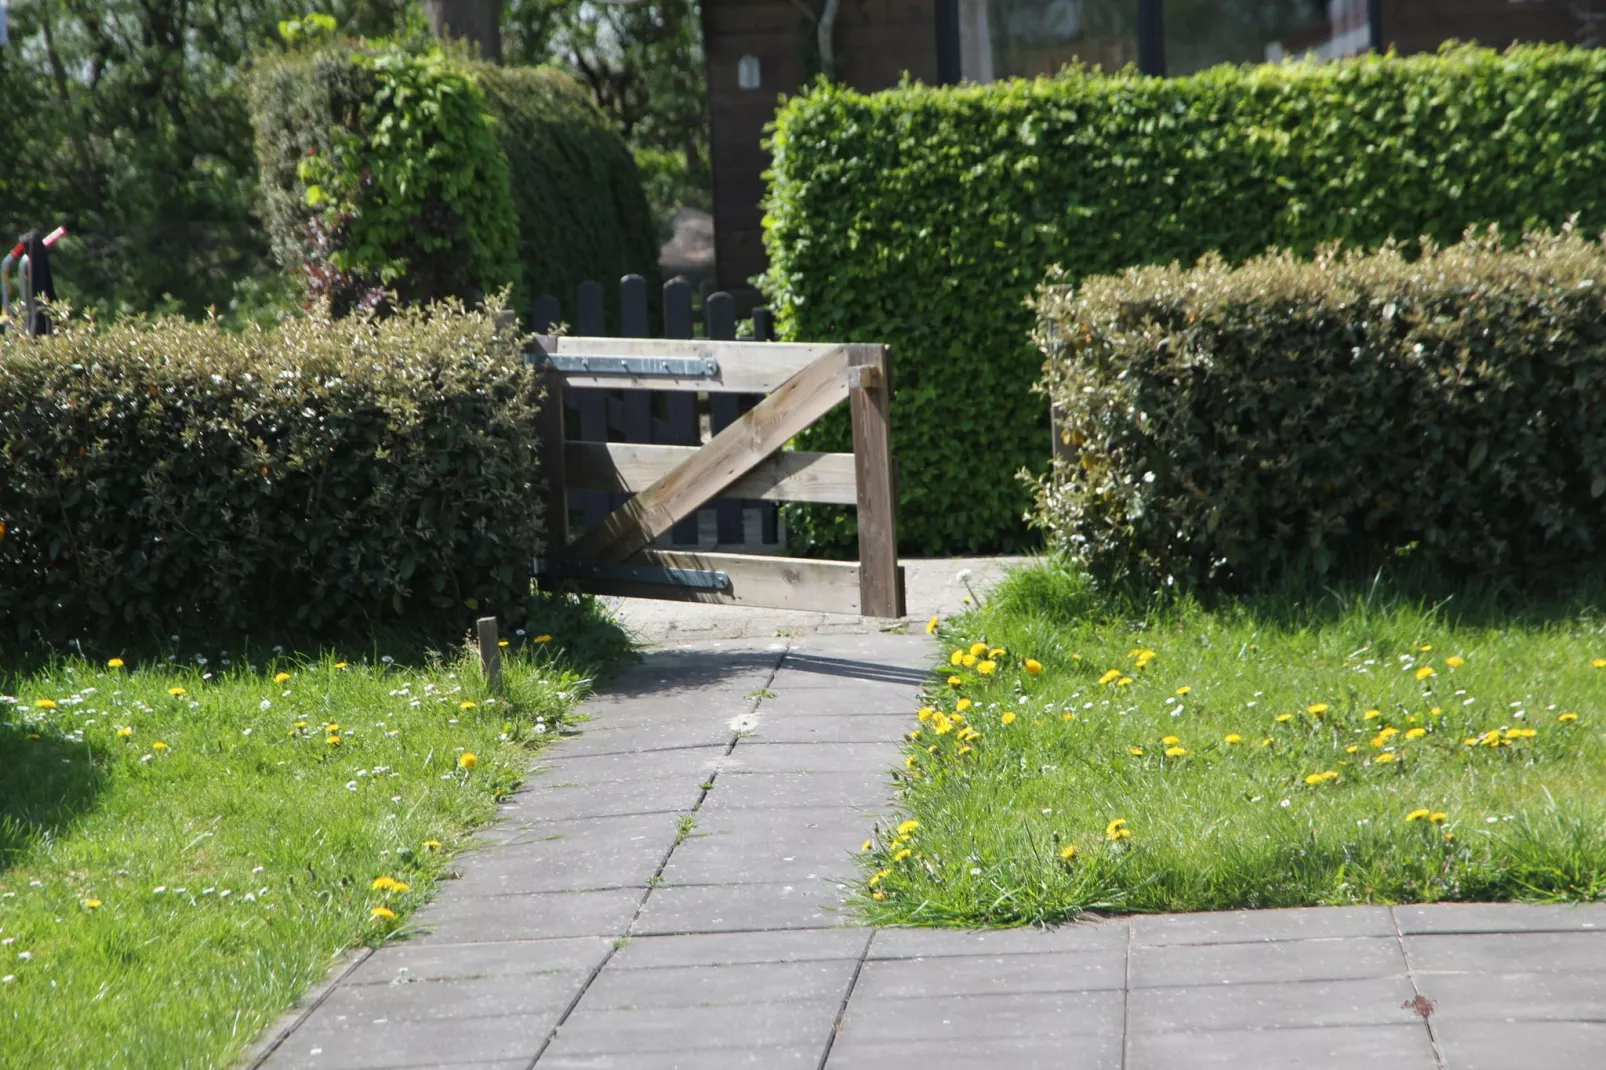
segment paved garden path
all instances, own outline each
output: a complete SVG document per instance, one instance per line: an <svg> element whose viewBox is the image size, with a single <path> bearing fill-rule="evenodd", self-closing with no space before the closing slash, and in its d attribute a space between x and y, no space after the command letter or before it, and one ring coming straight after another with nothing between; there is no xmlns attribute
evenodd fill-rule
<svg viewBox="0 0 1606 1070"><path fill-rule="evenodd" d="M288 1018L257 1056L268 1067L576 1070L722 1070L727 1067L895 1068L1267 1068L1537 1070L1606 1066L1606 908L1464 906L1324 909L1154 917L1009 932L867 930L841 909L859 843L889 811L890 779L932 649L923 635L829 634L705 641L656 649L588 704L582 734L559 743L435 902L417 914L415 937L356 958Z"/></svg>

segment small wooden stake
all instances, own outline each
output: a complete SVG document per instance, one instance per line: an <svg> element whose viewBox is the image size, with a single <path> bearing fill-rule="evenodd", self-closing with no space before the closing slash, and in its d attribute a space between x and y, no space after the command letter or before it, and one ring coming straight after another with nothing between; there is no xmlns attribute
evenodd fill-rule
<svg viewBox="0 0 1606 1070"><path fill-rule="evenodd" d="M502 667L497 622L496 617L484 617L477 621L478 640L484 673L491 691L500 695L502 690Z"/></svg>

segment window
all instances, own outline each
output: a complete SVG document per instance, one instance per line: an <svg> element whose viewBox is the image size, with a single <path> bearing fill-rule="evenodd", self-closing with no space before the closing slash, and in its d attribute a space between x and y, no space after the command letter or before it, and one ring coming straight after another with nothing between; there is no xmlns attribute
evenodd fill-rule
<svg viewBox="0 0 1606 1070"><path fill-rule="evenodd" d="M1372 47L1371 0L956 0L951 18L957 23L959 77L974 82L1052 74L1076 61L1111 71L1136 63L1153 73L1184 74L1222 63L1268 62L1309 54L1328 59L1363 52Z"/></svg>

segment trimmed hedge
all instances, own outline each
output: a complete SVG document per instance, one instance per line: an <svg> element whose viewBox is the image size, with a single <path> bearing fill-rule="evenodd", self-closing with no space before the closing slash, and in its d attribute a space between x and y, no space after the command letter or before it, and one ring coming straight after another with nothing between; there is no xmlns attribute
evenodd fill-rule
<svg viewBox="0 0 1606 1070"><path fill-rule="evenodd" d="M105 327L78 320L31 344L10 331L0 344L0 635L61 641L102 635L213 638L221 634L323 634L393 622L434 636L456 637L478 612L523 613L529 594L527 567L542 545L533 430L540 395L536 378L521 357L521 338L494 329L491 315L440 306L432 313L409 309L382 320L357 315L337 323L298 318L273 331L228 332L216 323L166 319Z"/></svg>
<svg viewBox="0 0 1606 1070"><path fill-rule="evenodd" d="M1474 573L1524 582L1566 580L1601 552L1606 518L1606 248L1573 235L1535 234L1508 250L1493 230L1410 262L1392 244L1373 254L1322 252L1313 262L1275 253L1234 268L1210 257L1193 269L1147 268L1041 291L1037 338L1048 358L1046 388L1063 417L1063 452L1038 488L1038 521L1100 578L1248 587L1291 575L1368 575L1396 553L1407 552L1428 574L1453 578Z"/></svg>
<svg viewBox="0 0 1606 1070"><path fill-rule="evenodd" d="M1071 70L1058 78L943 89L909 85L871 96L822 84L783 105L772 132L774 161L765 238L771 266L762 283L786 339L874 341L891 343L895 361L894 442L903 459L900 531L906 549L931 553L1005 550L1022 544L1028 495L1009 475L1022 466L1042 470L1050 453L1046 406L1029 391L1041 368L1027 300L1053 264L1075 279L1141 264L1190 263L1212 249L1235 262L1276 245L1307 255L1327 240L1374 248L1390 237L1455 241L1467 225L1495 222L1511 233L1580 216L1586 228L1606 224L1606 51L1540 45L1497 52L1460 47L1435 56L1363 58L1332 63L1219 68L1175 80ZM852 530L848 518L811 512L794 519L793 529L830 545ZM849 440L841 417L804 437L809 449L842 449Z"/></svg>
<svg viewBox="0 0 1606 1070"><path fill-rule="evenodd" d="M576 80L555 68L473 67L491 114L498 120L495 128L511 172L513 198L518 218L518 253L529 295L556 294L568 315L573 315L576 289L583 280L602 281L610 322L617 322L618 288L609 284L632 272L646 276L650 302L660 301L657 228L632 151Z"/></svg>
<svg viewBox="0 0 1606 1070"><path fill-rule="evenodd" d="M454 296L476 304L487 294L518 284L517 225L507 164L481 91L472 75L438 49L418 51L396 44L331 44L290 54L259 67L252 80L251 100L265 217L276 256L288 267L302 269L314 297L328 296L338 314L369 300L376 285L393 290L403 302L430 302Z"/></svg>

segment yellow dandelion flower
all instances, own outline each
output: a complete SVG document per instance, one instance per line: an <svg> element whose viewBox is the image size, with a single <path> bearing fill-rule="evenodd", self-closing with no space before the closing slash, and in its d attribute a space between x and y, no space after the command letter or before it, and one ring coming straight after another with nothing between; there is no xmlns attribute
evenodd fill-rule
<svg viewBox="0 0 1606 1070"><path fill-rule="evenodd" d="M158 740L152 744L152 750L159 752L165 752L169 750L169 745L162 741Z"/></svg>
<svg viewBox="0 0 1606 1070"><path fill-rule="evenodd" d="M127 726L117 728L116 735L121 738L130 738L133 734L132 728Z"/></svg>
<svg viewBox="0 0 1606 1070"><path fill-rule="evenodd" d="M1073 721L1076 717L1076 713L1067 712L1062 715L1062 721Z"/></svg>
<svg viewBox="0 0 1606 1070"><path fill-rule="evenodd" d="M284 671L279 671L273 678L275 682L281 684L286 682L291 679L291 674Z"/></svg>
<svg viewBox="0 0 1606 1070"><path fill-rule="evenodd" d="M1187 685L1177 687L1175 693L1180 696L1186 695L1191 692L1191 686Z"/></svg>
<svg viewBox="0 0 1606 1070"><path fill-rule="evenodd" d="M997 647L988 649L986 657L995 660L1004 655L1006 652L1005 648Z"/></svg>
<svg viewBox="0 0 1606 1070"><path fill-rule="evenodd" d="M1390 752L1385 752L1376 756L1375 761L1381 764L1393 763L1397 758L1397 754Z"/></svg>
<svg viewBox="0 0 1606 1070"><path fill-rule="evenodd" d="M1432 666L1422 666L1415 671L1415 678L1418 680L1424 680L1436 675L1436 672Z"/></svg>
<svg viewBox="0 0 1606 1070"><path fill-rule="evenodd" d="M383 905L371 908L370 915L373 919L383 922L387 922L395 920L398 916L396 912Z"/></svg>
<svg viewBox="0 0 1606 1070"><path fill-rule="evenodd" d="M1439 824L1443 823L1447 820L1448 816L1447 812L1437 811L1430 814L1428 817L1429 822L1435 824Z"/></svg>
<svg viewBox="0 0 1606 1070"><path fill-rule="evenodd" d="M1598 669L1601 668L1606 668L1606 658L1596 658L1591 661L1592 666Z"/></svg>
<svg viewBox="0 0 1606 1070"><path fill-rule="evenodd" d="M1166 757L1176 758L1188 755L1187 749L1181 746L1171 746L1165 749L1164 753Z"/></svg>
<svg viewBox="0 0 1606 1070"><path fill-rule="evenodd" d="M979 657L985 654L988 648L986 643L981 642L976 642L971 645L968 652L970 655Z"/></svg>
<svg viewBox="0 0 1606 1070"><path fill-rule="evenodd" d="M537 644L545 644L551 642L552 638L551 634L542 634L533 638L532 641Z"/></svg>
<svg viewBox="0 0 1606 1070"><path fill-rule="evenodd" d="M1407 822L1414 822L1430 818L1432 812L1427 808L1419 808L1411 811L1403 818Z"/></svg>
<svg viewBox="0 0 1606 1070"><path fill-rule="evenodd" d="M951 654L949 660L951 666L956 667L961 665L966 653L963 649L956 649Z"/></svg>
<svg viewBox="0 0 1606 1070"><path fill-rule="evenodd" d="M1125 840L1131 838L1131 832L1127 827L1127 820L1123 818L1114 818L1107 824L1105 833L1108 840L1113 841Z"/></svg>
<svg viewBox="0 0 1606 1070"><path fill-rule="evenodd" d="M1429 652L1434 648L1429 644L1425 644L1418 647L1420 652Z"/></svg>
<svg viewBox="0 0 1606 1070"><path fill-rule="evenodd" d="M869 878L868 884L873 887L881 882L887 877L892 875L892 869L883 869L878 871Z"/></svg>
<svg viewBox="0 0 1606 1070"><path fill-rule="evenodd" d="M1117 686L1123 687L1128 686L1134 682L1134 678L1128 676L1124 676L1116 681Z"/></svg>
<svg viewBox="0 0 1606 1070"><path fill-rule="evenodd" d="M980 662L976 667L978 673L982 675L990 675L996 670L997 666L996 662L989 659Z"/></svg>
<svg viewBox="0 0 1606 1070"><path fill-rule="evenodd" d="M458 757L458 766L465 770L471 770L476 767L478 759L474 753L470 752L465 752Z"/></svg>
<svg viewBox="0 0 1606 1070"><path fill-rule="evenodd" d="M935 616L928 620L926 627L926 634L933 635L937 633L939 625L939 618Z"/></svg>
<svg viewBox="0 0 1606 1070"><path fill-rule="evenodd" d="M1144 752L1142 748L1133 746L1129 748L1129 752L1132 756L1139 757L1143 756Z"/></svg>
<svg viewBox="0 0 1606 1070"><path fill-rule="evenodd" d="M1459 656L1450 656L1445 659L1448 667L1454 668L1458 668L1465 664L1465 659Z"/></svg>
<svg viewBox="0 0 1606 1070"><path fill-rule="evenodd" d="M967 653L961 659L963 666L968 668L977 666L979 660L976 655Z"/></svg>
<svg viewBox="0 0 1606 1070"><path fill-rule="evenodd" d="M1429 711L1430 716L1439 716L1442 712L1442 707L1432 707Z"/></svg>
<svg viewBox="0 0 1606 1070"><path fill-rule="evenodd" d="M442 845L440 840L429 839L423 842L423 846L426 851L432 851L439 850Z"/></svg>
<svg viewBox="0 0 1606 1070"><path fill-rule="evenodd" d="M1563 723L1569 723L1578 720L1578 715L1573 712L1565 712L1557 716L1557 721Z"/></svg>
<svg viewBox="0 0 1606 1070"><path fill-rule="evenodd" d="M1180 738L1174 735L1170 735L1163 737L1161 742L1166 745L1174 745L1180 742Z"/></svg>
<svg viewBox="0 0 1606 1070"><path fill-rule="evenodd" d="M1116 669L1110 669L1099 678L1098 683L1107 685L1122 677L1121 671Z"/></svg>
<svg viewBox="0 0 1606 1070"><path fill-rule="evenodd" d="M967 698L959 698L955 704L956 710L962 713L971 708L973 704L971 700Z"/></svg>
<svg viewBox="0 0 1606 1070"><path fill-rule="evenodd" d="M121 658L114 657L107 661L107 667L113 669L119 669L124 667L125 663Z"/></svg>
<svg viewBox="0 0 1606 1070"><path fill-rule="evenodd" d="M1274 742L1271 737L1265 737L1260 740L1260 745L1263 747L1270 747Z"/></svg>
<svg viewBox="0 0 1606 1070"><path fill-rule="evenodd" d="M34 707L41 709L54 709L58 708L58 702L45 698L35 700Z"/></svg>
<svg viewBox="0 0 1606 1070"><path fill-rule="evenodd" d="M920 822L916 819L909 819L900 823L897 827L898 835L907 836L911 834L920 827Z"/></svg>
<svg viewBox="0 0 1606 1070"><path fill-rule="evenodd" d="M1279 723L1285 723L1289 722L1293 719L1293 715L1288 713L1276 715L1275 721Z"/></svg>
<svg viewBox="0 0 1606 1070"><path fill-rule="evenodd" d="M1386 727L1374 736L1371 741L1372 745L1376 748L1381 748L1385 746L1392 737L1398 734L1398 729L1391 727Z"/></svg>
<svg viewBox="0 0 1606 1070"><path fill-rule="evenodd" d="M339 745L342 741L342 737L334 733L329 733L326 738L326 745L333 746Z"/></svg>
<svg viewBox="0 0 1606 1070"><path fill-rule="evenodd" d="M1345 748L1345 752L1349 754L1353 754L1358 752L1359 746L1355 744L1351 744Z"/></svg>
<svg viewBox="0 0 1606 1070"><path fill-rule="evenodd" d="M476 708L477 704L473 701L469 700L465 700L458 703L461 710L468 710Z"/></svg>
<svg viewBox="0 0 1606 1070"><path fill-rule="evenodd" d="M906 768L910 769L914 769L916 764L916 757L913 755L909 755L906 759Z"/></svg>
<svg viewBox="0 0 1606 1070"><path fill-rule="evenodd" d="M941 713L936 713L933 718L933 728L937 735L942 735L952 731L954 727L952 720L946 715Z"/></svg>
<svg viewBox="0 0 1606 1070"><path fill-rule="evenodd" d="M913 854L911 848L903 848L895 853L892 858L893 863L900 862L908 858Z"/></svg>
<svg viewBox="0 0 1606 1070"><path fill-rule="evenodd" d="M1068 844L1061 849L1059 858L1063 861L1068 861L1074 859L1077 854L1077 847L1073 844Z"/></svg>
<svg viewBox="0 0 1606 1070"><path fill-rule="evenodd" d="M1427 729L1420 727L1416 727L1408 730L1405 734L1406 740L1414 740L1423 738L1427 733Z"/></svg>
<svg viewBox="0 0 1606 1070"><path fill-rule="evenodd" d="M1318 716L1328 711L1329 705L1325 703L1316 703L1307 707L1307 713Z"/></svg>
<svg viewBox="0 0 1606 1070"><path fill-rule="evenodd" d="M1011 711L1005 711L1001 716L1001 721L1005 726L1012 724L1016 719L1016 714Z"/></svg>
<svg viewBox="0 0 1606 1070"><path fill-rule="evenodd" d="M1324 771L1310 774L1304 776L1304 784L1311 786L1316 786L1337 779L1338 775L1337 771Z"/></svg>
<svg viewBox="0 0 1606 1070"><path fill-rule="evenodd" d="M967 744L960 747L957 752L960 756L973 752L973 748Z"/></svg>
<svg viewBox="0 0 1606 1070"><path fill-rule="evenodd" d="M509 646L509 641L504 639L498 641L498 646L501 648L505 648Z"/></svg>
<svg viewBox="0 0 1606 1070"><path fill-rule="evenodd" d="M176 686L168 689L169 696L178 697L186 694L186 689L180 686Z"/></svg>
<svg viewBox="0 0 1606 1070"><path fill-rule="evenodd" d="M873 840L867 839L862 844L860 850L862 852L867 852L873 847Z"/></svg>
<svg viewBox="0 0 1606 1070"><path fill-rule="evenodd" d="M917 719L922 723L929 722L933 716L935 712L934 708L929 706L924 706L917 712Z"/></svg>
<svg viewBox="0 0 1606 1070"><path fill-rule="evenodd" d="M95 898L87 898L83 900L84 909L92 911L98 909L103 905L102 900Z"/></svg>
<svg viewBox="0 0 1606 1070"><path fill-rule="evenodd" d="M349 662L342 661L334 664L333 668L337 670L346 670L349 666Z"/></svg>
<svg viewBox="0 0 1606 1070"><path fill-rule="evenodd" d="M964 681L962 677L957 675L952 675L946 680L950 687L959 687L963 685Z"/></svg>
<svg viewBox="0 0 1606 1070"><path fill-rule="evenodd" d="M1381 714L1379 709L1374 708L1366 711L1363 716L1366 720L1377 719Z"/></svg>
<svg viewBox="0 0 1606 1070"><path fill-rule="evenodd" d="M1026 658L1024 664L1025 671L1030 675L1035 676L1041 674L1043 668L1040 662L1032 658Z"/></svg>

